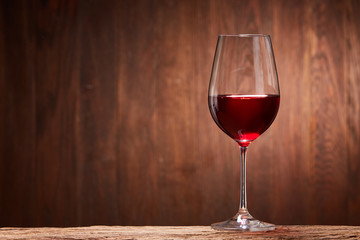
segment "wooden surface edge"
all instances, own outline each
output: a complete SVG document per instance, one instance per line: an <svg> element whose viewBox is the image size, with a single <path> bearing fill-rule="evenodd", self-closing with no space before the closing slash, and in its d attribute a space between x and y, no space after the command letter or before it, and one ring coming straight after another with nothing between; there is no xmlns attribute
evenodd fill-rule
<svg viewBox="0 0 360 240"><path fill-rule="evenodd" d="M287 226L278 226L274 231L246 233L247 232L222 232L213 230L208 226L98 226L80 227L58 228L52 227L30 228L4 227L0 229L0 239L232 239L236 238L241 239L360 239L360 226L330 226L318 225L314 226L302 225L289 225Z"/></svg>

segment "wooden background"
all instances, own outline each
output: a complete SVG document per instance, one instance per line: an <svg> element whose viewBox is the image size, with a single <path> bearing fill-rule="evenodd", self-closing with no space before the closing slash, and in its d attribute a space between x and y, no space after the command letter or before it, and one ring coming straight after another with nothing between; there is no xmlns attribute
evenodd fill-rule
<svg viewBox="0 0 360 240"><path fill-rule="evenodd" d="M0 226L71 226L100 224L113 225L205 225L231 217L237 210L239 198L239 171L238 150L236 144L221 131L212 120L207 105L207 89L217 37L221 33L271 33L276 58L281 88L281 101L279 113L271 128L250 146L248 158L248 201L250 212L257 218L278 224L360 224L360 1L303 0L126 0L111 1L91 0L38 0L2 0L0 7Z"/></svg>

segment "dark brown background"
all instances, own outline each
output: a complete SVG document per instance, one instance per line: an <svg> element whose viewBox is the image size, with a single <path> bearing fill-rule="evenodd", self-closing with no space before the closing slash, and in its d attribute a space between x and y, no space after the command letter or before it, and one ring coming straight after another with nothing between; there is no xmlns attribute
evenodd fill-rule
<svg viewBox="0 0 360 240"><path fill-rule="evenodd" d="M271 128L250 146L248 160L248 199L250 212L257 218L278 224L360 224L360 1L232 0L175 0L102 1L98 0L67 1L63 0L53 1L2 0L0 6L0 226L68 226L102 224L111 225L191 225L208 224L228 218L236 212L238 206L239 166L237 145L220 130L211 119L207 105L207 90L217 35L221 33L271 33L281 86L281 104L278 116Z"/></svg>

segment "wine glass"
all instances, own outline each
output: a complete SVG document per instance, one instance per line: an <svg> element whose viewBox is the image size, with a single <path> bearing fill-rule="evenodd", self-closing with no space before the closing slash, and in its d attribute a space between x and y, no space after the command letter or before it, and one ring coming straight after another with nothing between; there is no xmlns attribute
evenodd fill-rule
<svg viewBox="0 0 360 240"><path fill-rule="evenodd" d="M218 127L229 136L238 143L240 150L241 172L240 170L240 203L239 210L234 217L226 221L212 224L212 229L221 230L260 231L275 230L275 225L257 220L251 216L247 209L246 188L246 152L249 144L270 127L278 112L280 100L280 93L276 68L270 36L261 34L241 34L239 35L219 35L213 65L208 95L208 103L211 114Z"/></svg>

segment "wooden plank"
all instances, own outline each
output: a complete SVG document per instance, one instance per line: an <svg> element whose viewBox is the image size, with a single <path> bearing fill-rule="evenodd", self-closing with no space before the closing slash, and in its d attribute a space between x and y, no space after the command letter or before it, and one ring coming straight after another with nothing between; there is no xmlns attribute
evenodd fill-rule
<svg viewBox="0 0 360 240"><path fill-rule="evenodd" d="M119 74L117 92L118 109L116 109L118 117L117 128L119 132L117 136L117 148L118 160L117 169L118 173L117 178L118 206L120 215L119 224L144 224L152 221L161 224L157 216L162 214L161 207L158 203L160 197L167 197L167 191L161 192L158 186L158 179L160 174L157 166L160 159L155 159L157 137L155 133L159 130L155 128L156 118L155 112L156 106L156 84L163 79L156 74L156 69L162 65L158 60L157 51L164 37L156 37L161 32L161 27L156 24L158 12L158 5L150 1L122 1L118 9L119 13L118 26L116 33L120 41L119 51L120 55Z"/></svg>
<svg viewBox="0 0 360 240"><path fill-rule="evenodd" d="M156 39L160 42L157 51L157 59L158 63L155 73L155 107L153 115L155 119L153 126L155 130L153 134L156 152L154 157L158 162L158 189L166 194L158 197L159 211L159 221L166 225L189 224L195 224L199 219L199 208L201 204L201 200L197 194L200 190L197 179L197 175L200 170L199 164L196 160L197 142L194 136L196 132L196 111L197 85L193 78L192 71L194 59L188 57L194 50L192 43L194 39L192 28L194 13L193 7L194 1L163 1L158 5L157 18L157 34ZM192 205L187 204L191 199Z"/></svg>
<svg viewBox="0 0 360 240"><path fill-rule="evenodd" d="M3 48L1 52L3 64L2 63L1 84L2 90L1 103L2 132L1 139L2 149L0 157L1 173L1 187L0 226L14 226L27 225L32 217L32 205L34 202L34 178L35 140L35 86L31 74L33 70L33 54L32 50L33 44L31 37L29 39L29 32L31 32L31 24L27 21L29 16L27 9L29 5L27 1L4 1L0 3L1 9L1 21L4 28L1 27Z"/></svg>
<svg viewBox="0 0 360 240"><path fill-rule="evenodd" d="M152 223L159 224L196 223L200 206L198 194L199 188L196 179L199 164L195 160L197 141L194 137L196 118L195 114L197 93L196 84L193 80L191 70L193 61L191 57L193 36L191 31L193 22L192 1L174 2L165 1L157 2L129 1L124 9L130 9L132 18L128 19L123 14L121 25L122 33L127 34L127 38L122 39L122 48L119 91L120 113L119 128L121 132L119 140L119 148L120 160L119 170L124 174L119 176L122 191L127 193L127 199L121 199L121 208L128 217L128 223L139 224ZM124 209L134 208L131 214ZM148 213L139 219L143 212ZM140 194L145 198L137 198ZM192 204L187 204L191 198Z"/></svg>
<svg viewBox="0 0 360 240"><path fill-rule="evenodd" d="M347 168L343 160L347 158L346 146L346 142L340 139L346 139L346 107L346 96L344 93L346 89L346 84L344 80L344 31L342 26L344 9L342 4L337 1L308 1L307 8L310 25L308 27L307 38L309 42L310 49L308 66L311 80L311 85L309 88L311 95L310 125L311 129L311 142L312 166L309 170L312 177L311 181L312 185L312 207L314 222L324 224L340 224L346 222L347 212L343 210L335 213L333 209L339 206L346 206L347 202Z"/></svg>
<svg viewBox="0 0 360 240"><path fill-rule="evenodd" d="M273 34L272 40L276 59L279 78L281 96L279 113L272 127L274 136L272 141L274 141L273 158L274 169L272 177L274 184L272 189L269 189L274 197L270 205L272 217L275 223L288 223L297 224L311 221L311 211L316 211L316 209L311 209L311 176L309 172L312 161L310 152L311 146L310 136L311 86L311 78L309 75L309 48L307 36L308 25L311 21L307 19L307 12L305 1L275 1L274 7Z"/></svg>
<svg viewBox="0 0 360 240"><path fill-rule="evenodd" d="M81 54L80 60L78 82L78 105L76 111L76 119L75 128L77 152L75 166L78 179L76 202L78 213L78 224L84 225L97 224L118 224L120 214L117 210L117 198L126 196L126 192L118 193L116 188L117 184L117 138L118 134L117 127L117 115L118 101L117 97L118 71L118 40L116 20L119 1L80 1L79 8L80 40L81 44L78 48Z"/></svg>
<svg viewBox="0 0 360 240"><path fill-rule="evenodd" d="M359 146L360 138L360 86L359 82L360 74L360 47L359 43L360 37L360 30L358 26L360 19L359 15L360 5L358 1L346 1L345 5L346 9L344 16L343 26L345 30L345 64L344 79L346 82L346 103L345 107L346 115L346 142L347 162L345 163L347 170L348 177L347 188L347 221L349 224L360 225L360 216L360 195L359 191L360 187L360 175L358 174L360 170L360 150Z"/></svg>
<svg viewBox="0 0 360 240"><path fill-rule="evenodd" d="M36 152L35 185L34 191L37 202L33 210L38 212L28 223L43 226L69 226L77 224L76 185L77 180L76 163L76 152L75 131L77 96L78 63L79 57L78 50L78 39L76 34L78 30L77 17L77 2L71 1L57 1L45 2L35 1L33 8L28 10L32 15L30 20L33 24L32 34L34 35L35 46L34 57L34 71L33 76L36 87Z"/></svg>
<svg viewBox="0 0 360 240"><path fill-rule="evenodd" d="M340 239L355 239L360 237L360 228L357 226L298 226L278 226L274 231L268 232L255 232L251 233L231 232L223 232L212 230L209 226L175 227L144 226L142 227L122 226L124 227L115 226L111 227L107 226L98 226L74 228L0 228L0 235L1 239L87 239L175 239L253 239Z"/></svg>
<svg viewBox="0 0 360 240"><path fill-rule="evenodd" d="M4 20L4 16L3 11L4 7L4 0L0 5L0 53L4 53L0 55L0 117L0 173L2 177L7 165L3 164L5 155L5 141L6 143L5 134L5 112L6 102L5 104L6 98L6 80L5 69L6 71L5 62L5 41ZM3 196L4 192L4 185L0 183L0 206L4 206L3 205L3 201L6 201ZM3 209L0 207L0 214L3 213Z"/></svg>

